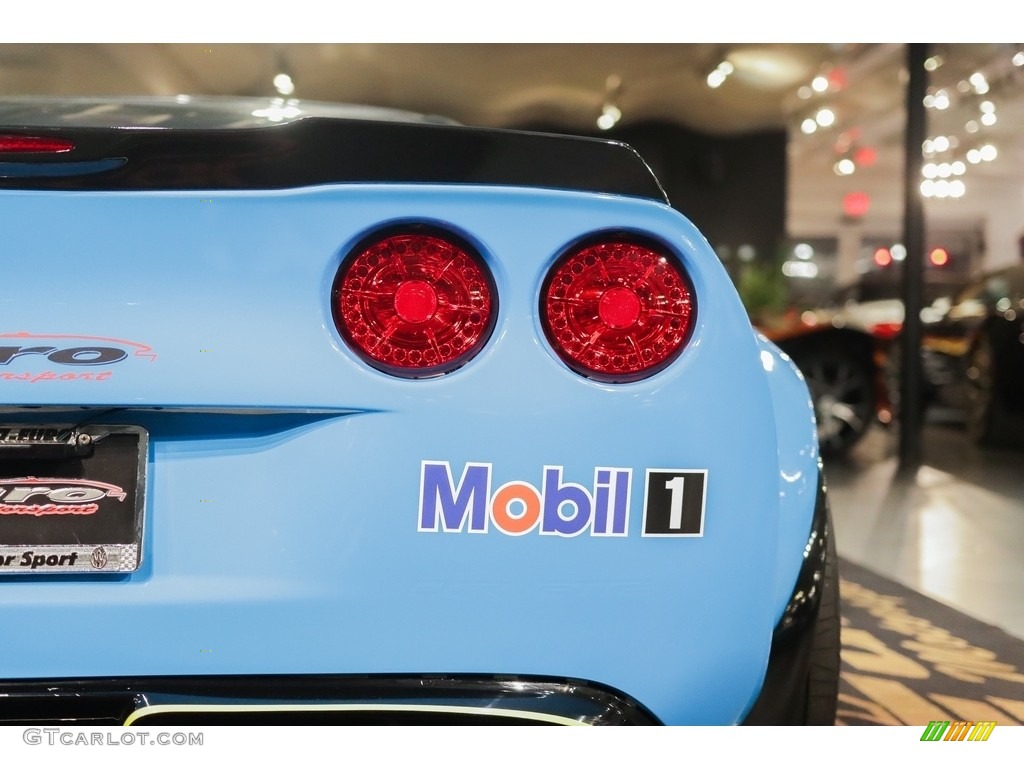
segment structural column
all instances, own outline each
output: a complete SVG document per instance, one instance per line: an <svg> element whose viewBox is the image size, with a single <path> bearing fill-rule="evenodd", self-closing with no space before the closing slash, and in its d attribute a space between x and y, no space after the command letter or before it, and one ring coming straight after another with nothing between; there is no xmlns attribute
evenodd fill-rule
<svg viewBox="0 0 1024 768"><path fill-rule="evenodd" d="M909 74L906 96L906 125L905 136L903 241L907 251L903 269L902 295L905 314L900 350L901 355L899 469L904 472L916 470L921 461L921 442L923 422L923 379L921 363L921 324L920 313L923 301L924 239L925 226L922 197L920 192L922 145L925 138L926 118L924 103L927 85L927 74L924 66L929 46L921 43L907 45L907 67Z"/></svg>

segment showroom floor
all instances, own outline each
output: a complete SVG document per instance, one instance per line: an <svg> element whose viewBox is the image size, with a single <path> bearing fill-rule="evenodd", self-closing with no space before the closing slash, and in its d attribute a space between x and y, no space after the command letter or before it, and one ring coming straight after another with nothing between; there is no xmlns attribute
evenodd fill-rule
<svg viewBox="0 0 1024 768"><path fill-rule="evenodd" d="M876 428L844 458L825 461L840 556L1024 640L1024 490L1024 450L982 450L970 444L961 426L932 415L924 433L924 460L920 469L904 479L897 471L896 432Z"/></svg>

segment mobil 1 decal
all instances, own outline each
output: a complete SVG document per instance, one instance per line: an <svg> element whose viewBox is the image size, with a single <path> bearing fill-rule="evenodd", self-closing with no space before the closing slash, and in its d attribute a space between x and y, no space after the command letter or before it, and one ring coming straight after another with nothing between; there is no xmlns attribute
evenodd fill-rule
<svg viewBox="0 0 1024 768"><path fill-rule="evenodd" d="M627 537L631 535L630 510L634 484L634 469L627 467L597 466L578 476L568 473L562 465L546 465L538 469L536 478L502 477L491 463L473 462L453 467L448 461L422 461L421 466L417 529L420 533L451 533L560 536ZM658 470L646 470L642 536L702 536L706 470Z"/></svg>
<svg viewBox="0 0 1024 768"><path fill-rule="evenodd" d="M707 470L679 469L647 469L646 474L643 521L643 537L702 536L706 495Z"/></svg>

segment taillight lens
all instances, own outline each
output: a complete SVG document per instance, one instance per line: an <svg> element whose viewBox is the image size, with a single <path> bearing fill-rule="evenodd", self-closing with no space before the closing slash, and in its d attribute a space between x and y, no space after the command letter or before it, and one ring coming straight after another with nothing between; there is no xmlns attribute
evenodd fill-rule
<svg viewBox="0 0 1024 768"><path fill-rule="evenodd" d="M450 235L430 232L398 232L362 245L344 261L335 282L334 307L336 324L345 342L370 365L393 375L417 378L445 374L465 364L485 345L495 324L497 301L492 278L483 261L473 250Z"/></svg>
<svg viewBox="0 0 1024 768"><path fill-rule="evenodd" d="M585 376L603 381L622 382L638 380L661 370L678 355L689 338L695 317L695 301L693 291L680 263L671 255L655 247L633 241L609 241L589 244L573 249L557 261L546 278L541 295L542 324L549 341L559 356L573 369Z"/></svg>
<svg viewBox="0 0 1024 768"><path fill-rule="evenodd" d="M73 142L62 139L46 137L10 135L0 135L0 153L61 153L71 151L74 147Z"/></svg>

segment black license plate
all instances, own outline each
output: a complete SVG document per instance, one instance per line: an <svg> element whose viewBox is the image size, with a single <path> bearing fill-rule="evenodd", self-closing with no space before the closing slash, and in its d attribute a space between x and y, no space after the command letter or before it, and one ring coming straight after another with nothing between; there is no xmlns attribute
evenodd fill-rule
<svg viewBox="0 0 1024 768"><path fill-rule="evenodd" d="M148 448L148 431L136 426L0 424L0 575L71 573L121 573L135 571L141 563L145 482Z"/></svg>

